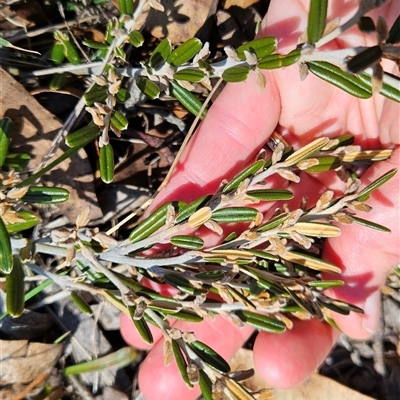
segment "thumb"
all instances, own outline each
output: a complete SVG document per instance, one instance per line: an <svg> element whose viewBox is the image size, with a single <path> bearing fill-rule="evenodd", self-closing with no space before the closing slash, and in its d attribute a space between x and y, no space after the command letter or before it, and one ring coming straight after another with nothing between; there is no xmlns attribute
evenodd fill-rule
<svg viewBox="0 0 400 400"><path fill-rule="evenodd" d="M365 339L377 330L379 325L380 299L380 289L384 284L388 271L400 261L400 231L399 227L400 201L400 179L398 173L389 181L373 192L367 203L373 210L367 215L361 217L389 228L391 232L387 233L365 227L355 223L342 229L342 236L329 240L324 248L324 259L331 261L342 268L342 279L346 282L344 286L331 291L329 294L336 298L352 303L364 309L364 315L353 313L350 317L335 314L335 321L344 333L356 339ZM362 187L366 186L390 170L400 165L400 149L396 148L390 159L373 165L368 170L362 177Z"/></svg>

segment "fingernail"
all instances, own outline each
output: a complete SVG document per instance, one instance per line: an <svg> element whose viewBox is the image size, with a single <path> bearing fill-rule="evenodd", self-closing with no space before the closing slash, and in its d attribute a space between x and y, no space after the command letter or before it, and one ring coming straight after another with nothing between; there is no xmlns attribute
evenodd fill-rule
<svg viewBox="0 0 400 400"><path fill-rule="evenodd" d="M377 291L369 296L366 301L364 307L364 312L363 327L366 332L371 335L375 333L379 328L380 306L380 291Z"/></svg>

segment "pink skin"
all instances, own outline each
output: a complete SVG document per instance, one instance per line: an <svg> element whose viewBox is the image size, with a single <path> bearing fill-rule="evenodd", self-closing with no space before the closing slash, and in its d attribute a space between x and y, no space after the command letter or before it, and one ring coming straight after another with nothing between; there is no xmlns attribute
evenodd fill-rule
<svg viewBox="0 0 400 400"><path fill-rule="evenodd" d="M267 87L264 92L256 85L254 76L250 76L246 82L227 86L213 106L184 153L169 184L155 201L159 204L172 199L190 201L205 193L212 193L223 178L230 178L252 160L276 127L295 146L300 146L319 136L334 136L351 132L365 148L389 147L395 149L392 159L371 166L361 179L363 186L400 164L399 139L400 105L377 95L368 100L358 100L311 75L300 83L297 65L289 68L266 73ZM328 241L324 251L324 258L340 266L343 272L340 277L347 285L329 294L364 308L366 314L334 315L335 320L343 332L357 339L367 338L377 329L379 312L379 289L383 284L388 270L400 261L399 204L400 183L397 175L390 182L374 192L368 203L374 208L365 218L391 228L391 235L357 225L342 227L342 236ZM280 335L259 332L254 346L254 360L257 370L272 387L288 388L301 384L322 363L339 334L327 325L314 320L310 321L294 321L294 328ZM162 341L161 333L154 331L155 344L142 365L139 376L140 388L147 399L175 400L177 392L181 400L195 399L199 392L198 387L190 390L185 387L173 360L168 368L163 367ZM272 0L268 14L264 20L261 35L272 35L278 38L285 37L279 43L279 51L284 52L292 49L306 26L308 1L287 0L282 8L282 2ZM175 323L180 329L194 331L197 337L229 359L250 335L252 330L247 327L239 329L223 318L198 324ZM298 196L299 192L315 193L314 197L328 187L338 191L342 188L331 175L303 177L303 184L290 186ZM328 47L339 48L345 45L376 44L375 35L363 36L354 28ZM339 16L345 20L354 13L359 1L334 0L328 14L328 21ZM140 348L149 349L136 333L129 318L121 316L121 332L127 342ZM391 1L382 8L369 14L375 19L379 15L384 16L390 28L398 14L398 1ZM388 72L397 73L394 64L389 62L383 65Z"/></svg>

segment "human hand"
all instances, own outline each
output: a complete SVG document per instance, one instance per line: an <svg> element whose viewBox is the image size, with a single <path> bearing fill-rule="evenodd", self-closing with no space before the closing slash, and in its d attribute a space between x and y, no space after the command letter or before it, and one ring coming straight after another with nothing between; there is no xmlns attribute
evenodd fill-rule
<svg viewBox="0 0 400 400"><path fill-rule="evenodd" d="M266 73L267 83L266 91L261 91L251 74L244 83L227 86L209 111L207 117L187 147L168 185L156 200L157 204L172 200L193 201L201 195L214 192L223 178L230 178L252 160L276 127L289 143L297 148L320 136L334 136L351 133L364 148L391 147L395 149L391 159L371 166L362 177L362 188L400 163L399 104L378 95L368 100L359 100L309 74L304 82L300 82L297 65L289 68ZM342 236L326 241L323 258L341 267L345 286L330 293L340 299L357 305L365 310L365 314L335 315L335 321L345 334L363 340L378 328L379 306L379 289L383 284L388 270L400 261L399 217L400 203L399 197L400 189L399 178L395 177L387 184L375 191L368 202L374 209L367 218L391 229L391 234L374 231L359 225L341 226ZM338 333L326 324L312 321L294 321L294 328L282 334L259 333L254 345L254 363L261 376L273 387L287 388L300 384L321 364L336 340ZM185 385L173 361L167 369L163 365L163 340L161 332L153 330L155 344L142 365L139 376L139 385L146 399L175 399L178 392L180 400L193 399L199 394L198 388L189 390ZM282 8L282 2L272 1L260 35L273 35L279 40L279 51L284 53L293 49L301 33L306 29L308 1L288 0ZM193 331L198 339L210 345L226 359L231 358L253 331L248 327L237 328L221 316L215 320L194 324L177 322L173 325L184 331ZM311 204L328 188L340 191L340 186L330 173L313 176L303 174L300 185L290 185L298 201L302 195L307 195ZM346 46L372 45L376 43L375 35L364 36L354 27L326 47L331 49ZM333 2L328 14L329 21L338 16L344 21L354 13L359 1L343 2L338 0ZM121 331L127 342L141 348L149 348L138 335L129 318L121 316ZM398 13L396 0L369 14L375 21L378 14L382 15L390 27ZM395 63L382 63L386 71L395 73Z"/></svg>

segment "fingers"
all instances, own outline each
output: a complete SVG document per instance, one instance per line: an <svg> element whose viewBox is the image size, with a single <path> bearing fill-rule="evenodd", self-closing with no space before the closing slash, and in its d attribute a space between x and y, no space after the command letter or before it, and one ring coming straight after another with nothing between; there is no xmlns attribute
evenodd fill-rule
<svg viewBox="0 0 400 400"><path fill-rule="evenodd" d="M175 400L178 398L181 400L191 400L196 398L200 393L199 389L197 385L191 390L185 385L176 365L175 360L172 360L170 366L164 367L163 340L159 340L146 358L141 367L139 374L139 385L146 400ZM208 319L199 324L178 322L173 326L184 331L190 331L194 332L196 339L206 343L227 360L231 359L236 352L246 340L252 332L251 328L247 326L240 328L234 325L226 317L216 317L215 320Z"/></svg>
<svg viewBox="0 0 400 400"><path fill-rule="evenodd" d="M320 366L330 351L338 336L338 332L333 330L329 325L320 322L316 320L305 321L295 320L293 329L285 331L283 334L277 334L262 332L258 334L254 346L254 364L258 372L267 383L273 388L288 389L300 385L310 376L313 371Z"/></svg>
<svg viewBox="0 0 400 400"><path fill-rule="evenodd" d="M343 274L341 278L345 281L345 286L332 290L330 294L345 301L358 305L365 310L365 315L352 313L350 317L348 316L335 315L335 320L344 333L354 338L361 339L368 337L378 329L380 306L380 289L383 285L388 271L400 262L400 230L399 225L400 215L400 180L397 175L388 182L372 193L371 198L366 202L374 209L368 214L358 216L387 227L391 229L391 233L382 232L355 224L342 228L342 233L340 237L329 240L324 252L324 259L333 262L342 268ZM373 165L361 178L364 187L391 169L400 166L400 152L398 148L389 160Z"/></svg>
<svg viewBox="0 0 400 400"><path fill-rule="evenodd" d="M185 150L168 185L155 200L153 207L165 201L174 200L192 201L204 194L211 193L217 189L222 180L231 178L242 168L254 158L257 152L267 140L277 124L280 108L279 94L272 78L268 83L266 92L257 85L255 77L251 74L245 83L227 85L209 111L207 117L197 131Z"/></svg>

